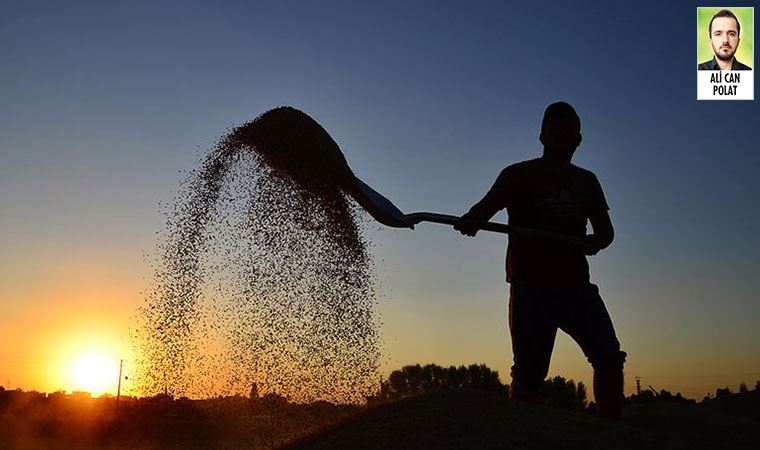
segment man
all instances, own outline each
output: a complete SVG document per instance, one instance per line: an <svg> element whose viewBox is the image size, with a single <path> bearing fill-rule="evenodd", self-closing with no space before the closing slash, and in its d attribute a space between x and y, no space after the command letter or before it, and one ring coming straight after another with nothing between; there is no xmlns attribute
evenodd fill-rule
<svg viewBox="0 0 760 450"><path fill-rule="evenodd" d="M734 13L726 9L717 12L712 18L709 25L709 30L710 43L715 55L713 59L698 65L698 70L719 70L723 71L734 70L751 70L751 68L740 62L734 56L738 48L740 41L740 25L737 18Z"/></svg>
<svg viewBox="0 0 760 450"><path fill-rule="evenodd" d="M544 147L542 157L511 165L504 169L484 198L472 207L454 226L463 234L471 236L499 210L506 208L511 226L551 232L577 238L575 243L548 237L539 233L510 233L507 251L507 280L510 284L509 322L514 358L511 389L512 399L537 400L547 374L557 329L565 331L579 344L594 369L594 393L600 417L619 419L623 395L623 369L626 353L621 351L611 320L599 294L598 288L589 282L589 268L586 256L595 254L612 243L614 232L603 192L595 174L570 163L573 154L581 142L580 120L571 104L559 102L549 105L545 110L539 138ZM586 235L587 219L593 227L593 234Z"/></svg>

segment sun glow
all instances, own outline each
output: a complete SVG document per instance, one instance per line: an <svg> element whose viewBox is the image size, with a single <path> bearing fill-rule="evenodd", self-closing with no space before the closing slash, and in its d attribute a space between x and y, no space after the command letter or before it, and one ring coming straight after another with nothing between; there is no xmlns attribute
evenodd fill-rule
<svg viewBox="0 0 760 450"><path fill-rule="evenodd" d="M84 391L89 392L94 396L98 396L104 393L115 393L119 374L119 361L102 353L91 352L82 354L75 358L72 362L69 369L70 385L72 391Z"/></svg>

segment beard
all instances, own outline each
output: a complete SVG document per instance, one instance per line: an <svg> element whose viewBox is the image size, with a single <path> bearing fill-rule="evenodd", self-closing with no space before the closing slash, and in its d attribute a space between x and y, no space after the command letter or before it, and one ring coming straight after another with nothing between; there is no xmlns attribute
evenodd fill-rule
<svg viewBox="0 0 760 450"><path fill-rule="evenodd" d="M729 53L723 53L721 48L715 49L713 46L714 53L716 57L717 58L723 61L730 61L733 57L736 51L736 48L731 48Z"/></svg>

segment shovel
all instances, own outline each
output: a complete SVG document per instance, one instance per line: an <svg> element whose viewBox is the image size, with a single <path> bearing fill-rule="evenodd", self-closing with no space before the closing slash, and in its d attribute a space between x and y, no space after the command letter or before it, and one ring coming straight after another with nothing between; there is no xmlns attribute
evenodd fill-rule
<svg viewBox="0 0 760 450"><path fill-rule="evenodd" d="M278 172L287 175L303 189L310 190L338 189L350 196L377 221L389 227L413 229L416 224L426 222L453 225L459 220L458 216L427 212L417 212L405 214L389 200L354 175L338 145L324 128L304 112L291 107L284 106L267 111L252 122L236 130L236 134L259 141L256 150L264 162ZM589 246L581 239L547 231L526 228L491 222L486 222L479 229L501 233L518 233L552 238L584 247Z"/></svg>
<svg viewBox="0 0 760 450"><path fill-rule="evenodd" d="M388 199L358 178L354 176L355 187L344 187L345 191L376 220L382 224L390 227L414 229L414 226L422 222L429 222L453 226L460 218L456 216L429 212L417 212L405 214ZM588 247L587 243L579 238L542 230L520 227L493 222L486 222L479 228L488 231L507 234L516 233L552 238L584 247Z"/></svg>

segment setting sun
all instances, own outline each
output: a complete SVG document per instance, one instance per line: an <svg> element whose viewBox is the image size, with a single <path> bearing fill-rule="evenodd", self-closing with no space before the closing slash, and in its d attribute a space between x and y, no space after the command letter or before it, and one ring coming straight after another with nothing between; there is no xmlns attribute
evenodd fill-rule
<svg viewBox="0 0 760 450"><path fill-rule="evenodd" d="M87 353L79 356L74 359L71 364L69 370L70 383L72 390L89 392L96 396L106 393L115 392L118 380L119 366L119 361L109 357L101 353Z"/></svg>

